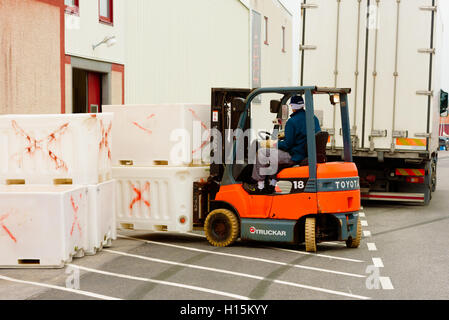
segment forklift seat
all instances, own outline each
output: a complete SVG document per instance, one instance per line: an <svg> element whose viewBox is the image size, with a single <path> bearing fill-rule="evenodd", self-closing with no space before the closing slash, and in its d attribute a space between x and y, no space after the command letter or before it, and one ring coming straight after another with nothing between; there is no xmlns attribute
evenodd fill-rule
<svg viewBox="0 0 449 320"><path fill-rule="evenodd" d="M326 155L326 146L328 142L329 138L329 136L328 132L320 131L315 136L316 143L317 163L325 163L327 162ZM308 166L308 157L306 157L300 164L300 166Z"/></svg>
<svg viewBox="0 0 449 320"><path fill-rule="evenodd" d="M329 137L329 136L328 132L326 132L320 131L322 132L318 132L315 136L316 141L317 159L317 164L327 163L326 154L326 147ZM304 167L308 170L308 157L307 157L298 165L293 167L293 168ZM283 173L289 172L289 168L285 168L279 172L278 177L278 178L284 175ZM300 174L301 177L305 173L301 173L297 171L299 170L295 170L295 174Z"/></svg>

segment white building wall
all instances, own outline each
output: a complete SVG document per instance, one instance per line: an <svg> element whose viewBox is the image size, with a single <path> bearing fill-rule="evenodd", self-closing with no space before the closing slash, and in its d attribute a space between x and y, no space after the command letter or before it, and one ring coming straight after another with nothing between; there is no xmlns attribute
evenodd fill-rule
<svg viewBox="0 0 449 320"><path fill-rule="evenodd" d="M125 17L125 4L128 0L113 0L113 25L103 23L99 21L99 9L98 0L79 0L79 15L66 13L65 18L66 18L65 49L67 55L89 59L120 64L124 64L125 34L124 35ZM108 47L104 44L93 50L92 46L98 43L109 36L115 36L117 41L114 46Z"/></svg>
<svg viewBox="0 0 449 320"><path fill-rule="evenodd" d="M240 0L202 0L188 1L182 0L160 1L134 0L126 2L126 34L125 63L126 67L125 78L125 103L130 104L155 103L210 103L210 87L248 87L249 83L250 44L249 33L249 10Z"/></svg>
<svg viewBox="0 0 449 320"><path fill-rule="evenodd" d="M291 14L282 3L277 0L250 0L251 9L261 15L261 61L260 65L261 73L261 87L270 87L291 86L293 83L293 74L297 73L293 66L293 52L292 39L293 27ZM273 120L275 116L269 112L270 99L280 99L280 95L262 95L260 104L254 103L252 115L252 127L257 130L262 130L271 131L273 128ZM285 39L285 50L283 50L282 27L285 27L284 41ZM268 27L265 29L265 17L268 18Z"/></svg>

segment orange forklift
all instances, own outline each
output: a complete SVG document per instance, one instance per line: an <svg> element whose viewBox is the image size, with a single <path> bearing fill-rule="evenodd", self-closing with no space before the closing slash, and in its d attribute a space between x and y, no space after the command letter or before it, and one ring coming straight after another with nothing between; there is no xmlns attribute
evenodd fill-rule
<svg viewBox="0 0 449 320"><path fill-rule="evenodd" d="M309 86L302 87L262 88L254 90L244 89L212 89L211 142L211 174L206 184L201 186L195 185L196 194L202 193L202 197L194 197L194 215L196 222L203 225L207 239L211 245L219 247L231 246L237 239L298 244L305 243L306 252L316 252L318 243L325 241L345 241L348 248L358 248L361 240L361 223L359 218L360 202L360 189L358 172L352 157L348 102L349 89ZM252 195L241 186L250 179L253 164L249 160L250 136L244 137L243 132L251 127L251 118L252 104L262 94L280 94L281 100L270 100L270 112L275 115L273 132L260 136L261 140L277 137L284 127L288 116L287 100L296 95L304 95L307 131L307 159L297 166L281 170L277 175L278 185L272 194ZM344 159L340 162L326 162L326 145L328 141L328 134L324 132L315 134L314 111L314 97L316 95L329 95L330 103L335 107L340 107L343 139L344 143ZM244 161L236 161L236 155L242 148L244 153ZM224 151L226 145L231 146L233 151L229 157ZM198 212L200 207L206 208L204 216ZM229 136L229 129L237 134ZM204 201L203 205L198 204L200 198ZM260 141L254 140L257 147Z"/></svg>

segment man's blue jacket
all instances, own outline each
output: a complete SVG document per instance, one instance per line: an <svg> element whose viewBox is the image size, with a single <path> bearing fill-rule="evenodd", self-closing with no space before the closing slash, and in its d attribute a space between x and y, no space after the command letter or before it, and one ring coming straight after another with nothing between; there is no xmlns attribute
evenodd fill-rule
<svg viewBox="0 0 449 320"><path fill-rule="evenodd" d="M298 163L307 157L307 147L306 114L305 110L301 109L293 113L290 118L287 122L285 130L285 139L278 142L278 149L288 152L291 156L293 161ZM314 115L315 127L315 133L321 132L321 130L318 118Z"/></svg>

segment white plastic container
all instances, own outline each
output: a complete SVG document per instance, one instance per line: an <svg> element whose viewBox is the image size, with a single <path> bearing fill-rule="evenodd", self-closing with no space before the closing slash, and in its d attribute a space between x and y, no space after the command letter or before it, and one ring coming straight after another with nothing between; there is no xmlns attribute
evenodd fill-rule
<svg viewBox="0 0 449 320"><path fill-rule="evenodd" d="M92 255L103 248L111 245L112 240L116 240L117 236L116 231L116 220L115 189L116 187L114 179L100 184L88 186L89 211L88 222L88 242L86 252L87 255Z"/></svg>
<svg viewBox="0 0 449 320"><path fill-rule="evenodd" d="M58 184L57 180L70 180L74 184L96 184L111 179L112 113L97 114L43 115L8 115L0 117L0 184L9 184L11 180L23 180L27 184Z"/></svg>
<svg viewBox="0 0 449 320"><path fill-rule="evenodd" d="M56 186L28 185L26 186L0 186L0 268L24 268L28 267L39 268L53 267L58 268L62 267L74 257L83 257L86 246L87 232L86 228L88 212L87 188L76 186Z"/></svg>
<svg viewBox="0 0 449 320"><path fill-rule="evenodd" d="M114 113L114 125L116 129L113 134L113 138L115 147L112 153L113 165L133 164L139 166L149 166L158 165L179 166L208 164L210 160L210 105L188 104L161 104L159 105L129 105L103 106L103 110Z"/></svg>
<svg viewBox="0 0 449 320"><path fill-rule="evenodd" d="M208 179L210 167L206 167L113 167L113 176L117 181L117 222L119 228L123 228L139 230L185 232L191 231L193 227L193 183Z"/></svg>

